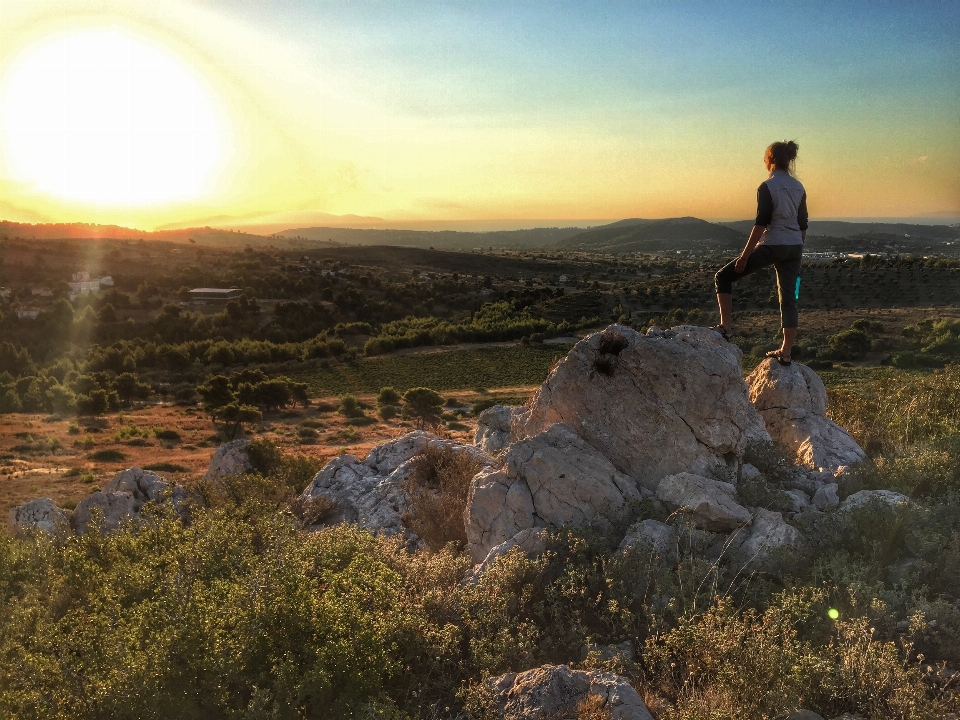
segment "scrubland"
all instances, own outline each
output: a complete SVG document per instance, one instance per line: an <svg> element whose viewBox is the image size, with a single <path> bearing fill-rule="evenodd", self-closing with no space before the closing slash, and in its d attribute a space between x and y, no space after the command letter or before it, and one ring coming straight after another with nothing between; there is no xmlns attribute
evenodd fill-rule
<svg viewBox="0 0 960 720"><path fill-rule="evenodd" d="M143 243L119 243L103 252L104 269L117 275L118 287L100 298L52 299L37 321L17 320L5 305L0 363L0 505L47 495L66 508L131 464L149 468L192 489L186 521L157 506L141 522L107 534L0 534L0 717L23 718L487 718L484 679L550 662L609 669L629 678L658 719L776 718L801 705L830 718L849 711L870 718L941 718L960 711L960 337L955 261L912 259L831 264L804 270L810 299L795 357L821 372L831 398L830 415L853 434L870 459L842 480L841 498L862 489L891 488L914 499L905 506L867 505L822 525L807 556L783 556L776 574L744 569L725 554L707 560L694 532L682 533L677 566L664 567L648 550L613 553L621 535L556 530L538 559L511 552L475 578L456 524L468 469L425 457L419 483L406 487L426 547L419 551L348 525L308 530L328 510L296 499L321 464L344 451L363 456L372 446L414 428L416 419L384 413L375 396L383 388L432 387L447 403L432 420L450 438L472 438L477 410L493 402L522 403L569 345L545 342L616 320L630 325L711 324L709 263L657 258L597 258L575 253L497 258L418 251L416 267L367 268L360 255L286 257L281 251L179 251L161 277L147 275L156 258ZM736 337L747 372L778 340L770 277L757 277L742 288ZM231 427L219 409L233 405L253 412L233 430L257 441L256 472L219 486L201 479L206 464ZM180 306L186 287L202 284L244 287L245 299L222 308ZM12 243L23 258L17 269L59 277L73 260ZM772 488L745 484L740 489L742 503L776 508L781 499ZM773 477L778 458L759 451L750 461ZM654 503L636 507L637 517L665 519ZM470 348L433 352L466 341ZM485 273L502 261L502 275Z"/></svg>

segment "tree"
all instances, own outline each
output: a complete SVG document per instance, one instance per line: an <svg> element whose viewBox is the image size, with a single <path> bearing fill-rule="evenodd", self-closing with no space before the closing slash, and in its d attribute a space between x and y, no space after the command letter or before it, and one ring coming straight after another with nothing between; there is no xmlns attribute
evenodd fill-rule
<svg viewBox="0 0 960 720"><path fill-rule="evenodd" d="M262 421L262 414L258 408L248 405L240 405L234 402L217 409L214 414L214 420L220 422L224 433L229 440L233 440L243 424L256 423Z"/></svg>
<svg viewBox="0 0 960 720"><path fill-rule="evenodd" d="M148 384L140 382L138 375L134 373L125 372L117 376L114 382L114 386L120 398L124 405L129 405L133 399L145 399L152 393L152 389Z"/></svg>
<svg viewBox="0 0 960 720"><path fill-rule="evenodd" d="M100 415L105 413L109 408L109 401L107 392L99 388L90 391L87 395L80 394L76 398L77 413L81 415Z"/></svg>
<svg viewBox="0 0 960 720"><path fill-rule="evenodd" d="M230 404L236 401L236 397L231 388L229 379L222 375L210 376L205 383L197 387L197 391L209 412Z"/></svg>
<svg viewBox="0 0 960 720"><path fill-rule="evenodd" d="M392 405L399 405L401 400L400 394L391 386L381 388L377 396L377 402L379 406Z"/></svg>
<svg viewBox="0 0 960 720"><path fill-rule="evenodd" d="M260 383L254 387L260 404L268 411L272 409L279 409L286 406L291 401L291 391L286 379L277 378Z"/></svg>
<svg viewBox="0 0 960 720"><path fill-rule="evenodd" d="M403 396L403 417L416 419L418 429L423 429L425 425L435 426L438 422L442 412L443 398L431 388L419 387L408 390Z"/></svg>
<svg viewBox="0 0 960 720"><path fill-rule="evenodd" d="M0 394L0 413L16 413L22 411L22 405L19 397L14 388L11 388Z"/></svg>

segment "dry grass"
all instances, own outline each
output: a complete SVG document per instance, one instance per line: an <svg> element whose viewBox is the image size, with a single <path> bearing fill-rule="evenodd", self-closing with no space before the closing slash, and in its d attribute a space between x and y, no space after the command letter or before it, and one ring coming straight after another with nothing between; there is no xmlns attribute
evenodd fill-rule
<svg viewBox="0 0 960 720"><path fill-rule="evenodd" d="M321 495L311 498L305 498L301 496L297 496L288 503L288 510L298 519L298 524L302 529L321 524L339 512L339 506L337 502Z"/></svg>
<svg viewBox="0 0 960 720"><path fill-rule="evenodd" d="M433 448L429 447L411 460L415 466L402 487L409 501L409 508L404 518L409 527L420 536L431 550L437 551L451 541L463 547L466 542L463 515L471 480L482 467L481 461L465 452L459 452L444 448Z"/></svg>
<svg viewBox="0 0 960 720"><path fill-rule="evenodd" d="M577 709L576 720L611 720L612 714L601 696L590 694L578 704Z"/></svg>

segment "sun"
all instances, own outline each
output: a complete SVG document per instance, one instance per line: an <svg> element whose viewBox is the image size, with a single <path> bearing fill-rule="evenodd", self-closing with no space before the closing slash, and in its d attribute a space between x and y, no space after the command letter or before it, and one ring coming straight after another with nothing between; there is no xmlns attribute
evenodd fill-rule
<svg viewBox="0 0 960 720"><path fill-rule="evenodd" d="M0 159L3 175L40 194L75 203L108 207L155 206L197 199L210 192L227 153L229 127L214 91L202 75L169 49L120 27L72 29L49 35L26 48L7 65L0 80Z"/></svg>

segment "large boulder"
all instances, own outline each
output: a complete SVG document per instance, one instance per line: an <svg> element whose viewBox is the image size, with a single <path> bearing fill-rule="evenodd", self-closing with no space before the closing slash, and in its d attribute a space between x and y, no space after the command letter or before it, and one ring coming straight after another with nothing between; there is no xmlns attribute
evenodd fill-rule
<svg viewBox="0 0 960 720"><path fill-rule="evenodd" d="M544 666L520 673L509 673L489 681L494 715L502 720L575 720L583 715L577 712L580 704L593 699L598 709L613 720L654 720L636 690L623 678L608 672L571 670L567 665L554 666Z"/></svg>
<svg viewBox="0 0 960 720"><path fill-rule="evenodd" d="M656 497L672 509L679 510L689 515L691 521L696 527L713 532L728 532L751 521L751 513L734 500L735 488L732 484L689 473L679 473L663 478L658 488Z"/></svg>
<svg viewBox="0 0 960 720"><path fill-rule="evenodd" d="M684 325L664 332L653 328L645 335L617 324L581 340L549 375L532 400L528 408L512 417L512 438L515 442L540 434L556 423L565 423L623 473L637 479L654 491L662 478L680 472L708 473L715 466L731 462L742 455L751 440L770 441L761 418L752 404L741 372L741 353L737 347L723 340L715 331Z"/></svg>
<svg viewBox="0 0 960 720"><path fill-rule="evenodd" d="M329 462L313 479L300 496L305 500L323 497L335 503L335 512L325 521L330 524L345 522L357 524L386 535L409 534L402 520L408 505L401 486L413 468L412 459L428 448L441 449L454 453L466 453L473 457L484 467L491 468L497 465L495 461L476 447L441 439L424 431L416 431L373 448L363 461L352 455L343 455Z"/></svg>
<svg viewBox="0 0 960 720"><path fill-rule="evenodd" d="M221 445L214 454L205 473L204 478L208 480L216 480L223 476L238 475L249 473L254 470L253 465L246 450L247 446L251 444L249 439L236 439Z"/></svg>
<svg viewBox="0 0 960 720"><path fill-rule="evenodd" d="M797 464L831 474L837 472L839 468L857 463L865 459L865 453L844 429L826 417L827 397L823 384L815 372L797 362L784 367L772 358L768 358L759 364L747 378L751 398L762 416L770 437L783 453Z"/></svg>
<svg viewBox="0 0 960 720"><path fill-rule="evenodd" d="M493 547L508 540L524 529L548 526L579 526L589 524L604 530L612 529L613 523L628 515L632 503L638 503L642 498L635 479L622 473L600 452L585 441L569 426L557 423L533 437L513 444L505 456L503 468L483 470L472 481L464 516L469 550L475 562L483 561Z"/></svg>
<svg viewBox="0 0 960 720"><path fill-rule="evenodd" d="M475 437L475 444L485 452L491 454L498 453L504 450L510 445L511 435L511 423L515 413L515 408L509 406L495 405L483 411L478 418L478 425Z"/></svg>
<svg viewBox="0 0 960 720"><path fill-rule="evenodd" d="M57 506L51 498L38 498L22 505L11 508L8 515L8 529L12 532L27 528L34 528L51 533L55 532L58 527L66 525L69 519L68 513Z"/></svg>
<svg viewBox="0 0 960 720"><path fill-rule="evenodd" d="M494 564L496 560L506 555L512 550L516 549L532 559L543 554L546 549L543 537L543 528L528 528L521 531L508 540L491 548L487 555L473 573L473 579L477 578L484 573Z"/></svg>

